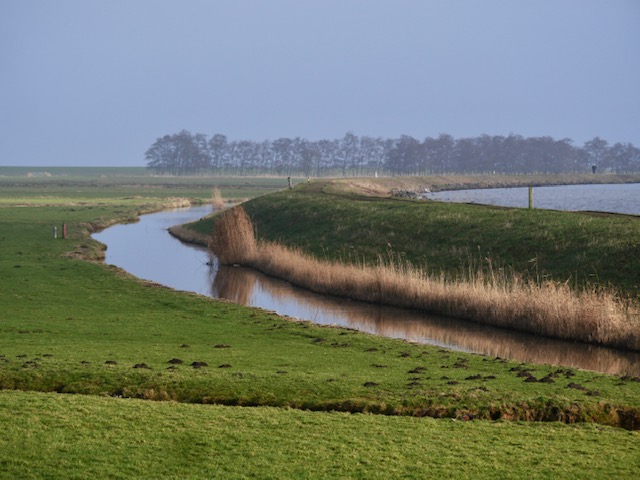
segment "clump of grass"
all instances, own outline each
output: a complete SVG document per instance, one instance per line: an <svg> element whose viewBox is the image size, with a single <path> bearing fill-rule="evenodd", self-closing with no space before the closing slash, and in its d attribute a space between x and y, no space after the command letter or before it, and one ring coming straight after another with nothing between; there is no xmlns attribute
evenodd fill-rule
<svg viewBox="0 0 640 480"><path fill-rule="evenodd" d="M347 297L358 300L427 311L501 327L509 328L546 336L636 350L640 350L640 323L638 319L638 307L632 300L619 297L615 292L594 287L575 292L567 284L553 281L536 282L511 273L480 269L465 279L449 279L442 275L430 274L398 256L380 256L376 265L322 261L296 250L273 242L257 241L251 220L241 207L236 207L222 215L215 224L210 247L222 264L242 264L316 292Z"/></svg>
<svg viewBox="0 0 640 480"><path fill-rule="evenodd" d="M225 204L222 194L219 188L215 186L212 190L212 203L215 208L219 210L221 210L224 208Z"/></svg>

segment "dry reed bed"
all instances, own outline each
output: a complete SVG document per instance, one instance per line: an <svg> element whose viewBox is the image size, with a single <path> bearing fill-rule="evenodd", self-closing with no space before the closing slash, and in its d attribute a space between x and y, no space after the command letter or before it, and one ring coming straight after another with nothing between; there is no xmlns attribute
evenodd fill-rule
<svg viewBox="0 0 640 480"><path fill-rule="evenodd" d="M640 323L637 304L628 299L621 298L613 292L594 288L577 292L560 283L548 281L540 284L522 279L515 274L476 273L468 280L450 280L442 276L432 275L403 261L392 258L380 258L376 266L323 261L311 257L298 250L291 249L278 244L256 240L253 223L241 207L236 207L223 213L216 223L209 247L222 264L242 264L316 292L346 297L358 300L427 311L496 326L524 331L540 335L635 350L640 350Z"/></svg>

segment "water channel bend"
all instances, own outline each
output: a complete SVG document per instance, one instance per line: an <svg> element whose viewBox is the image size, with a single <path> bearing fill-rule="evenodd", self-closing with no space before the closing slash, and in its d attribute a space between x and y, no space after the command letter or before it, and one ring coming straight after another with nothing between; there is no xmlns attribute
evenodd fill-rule
<svg viewBox="0 0 640 480"><path fill-rule="evenodd" d="M640 376L640 354L612 349L539 337L454 319L320 295L294 287L287 283L241 267L213 267L209 265L209 255L205 248L183 243L168 234L167 229L171 226L196 220L212 212L210 205L171 210L142 216L140 222L123 225L115 225L93 235L95 239L107 245L106 262L117 266L140 278L156 282L175 289L187 291L274 311L278 314L326 325L337 325L352 328L379 335L469 352L533 363L547 363L615 374L628 374Z"/></svg>

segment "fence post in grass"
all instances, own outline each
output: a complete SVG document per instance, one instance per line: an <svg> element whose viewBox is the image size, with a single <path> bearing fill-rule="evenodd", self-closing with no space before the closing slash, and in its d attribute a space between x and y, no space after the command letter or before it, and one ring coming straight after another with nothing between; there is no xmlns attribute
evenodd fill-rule
<svg viewBox="0 0 640 480"><path fill-rule="evenodd" d="M529 209L533 209L533 186L531 185L529 186L528 195L528 205Z"/></svg>
<svg viewBox="0 0 640 480"><path fill-rule="evenodd" d="M57 239L57 226L54 226L53 231L53 238L56 239Z"/></svg>
<svg viewBox="0 0 640 480"><path fill-rule="evenodd" d="M65 239L66 239L67 235L67 227L66 223L64 224L63 225L62 238Z"/></svg>

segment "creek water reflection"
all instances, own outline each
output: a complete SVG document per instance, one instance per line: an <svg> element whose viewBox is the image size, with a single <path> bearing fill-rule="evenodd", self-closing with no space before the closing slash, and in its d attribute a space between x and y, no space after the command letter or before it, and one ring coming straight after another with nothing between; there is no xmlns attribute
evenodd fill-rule
<svg viewBox="0 0 640 480"><path fill-rule="evenodd" d="M106 262L120 267L141 278L157 282L167 286L274 311L279 314L327 325L338 325L388 337L401 338L410 341L526 362L555 364L615 374L625 373L640 377L640 354L582 344L549 339L454 319L320 295L294 287L287 283L241 267L206 266L210 256L205 249L182 243L168 234L167 227L199 219L211 211L211 206L172 210L143 216L138 223L114 226L93 235L95 239L107 245Z"/></svg>
<svg viewBox="0 0 640 480"><path fill-rule="evenodd" d="M228 299L237 303L265 308L292 317L310 320L319 324L344 326L378 335L476 353L526 362L562 365L614 374L626 373L640 376L640 354L601 347L538 337L529 334L491 327L465 321L413 311L352 301L319 295L295 287L283 281L271 278L253 270L240 267L220 267L212 270L212 296Z"/></svg>

